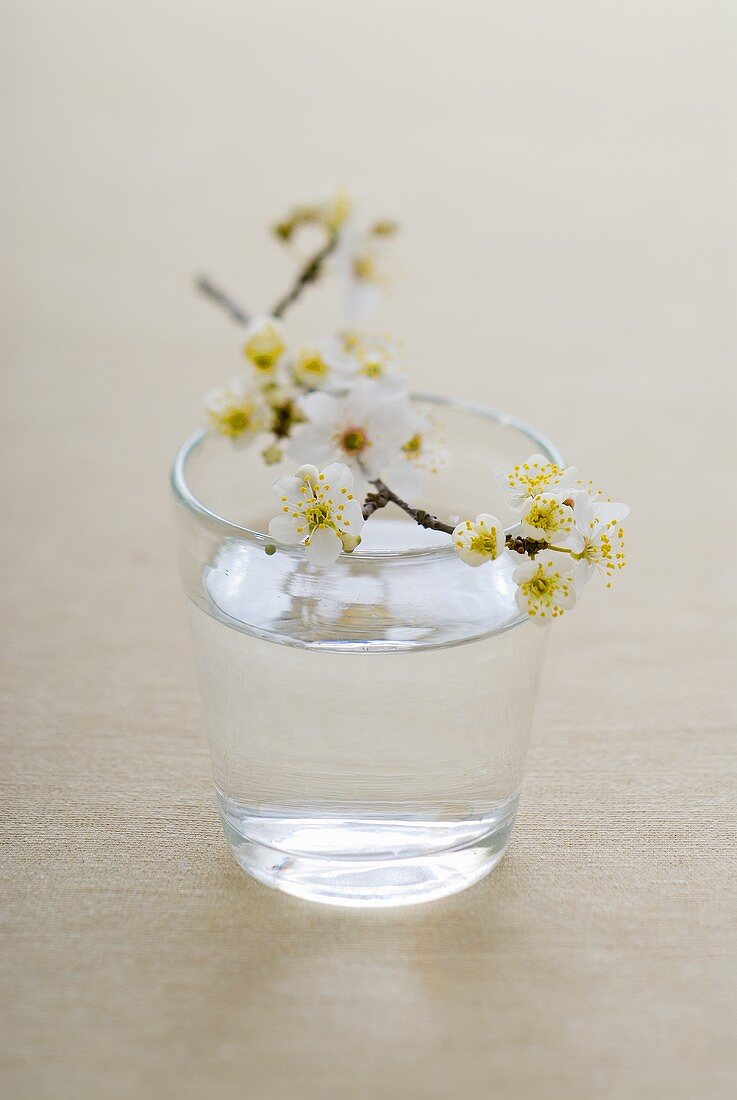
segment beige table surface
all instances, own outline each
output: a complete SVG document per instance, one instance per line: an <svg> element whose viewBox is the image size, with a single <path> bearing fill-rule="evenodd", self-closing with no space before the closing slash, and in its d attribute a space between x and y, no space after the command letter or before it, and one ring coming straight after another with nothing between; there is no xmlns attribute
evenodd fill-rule
<svg viewBox="0 0 737 1100"><path fill-rule="evenodd" d="M709 2L493 3L67 2L3 4L3 333L2 482L3 598L3 1096L28 1098L228 1097L281 1098L723 1098L735 1091L734 723L735 503L734 433L735 145L734 6ZM215 809L174 552L166 474L175 446L198 422L201 391L238 369L238 330L191 291L190 276L202 266L253 307L264 307L287 282L291 266L263 229L290 201L337 177L356 184L374 211L403 215L402 279L381 324L403 332L420 386L501 406L532 420L632 508L629 569L614 594L597 593L554 631L521 810L510 854L492 876L467 893L423 908L373 913L324 909L265 890L241 874L225 847ZM294 312L305 332L327 322L334 299L326 288Z"/></svg>

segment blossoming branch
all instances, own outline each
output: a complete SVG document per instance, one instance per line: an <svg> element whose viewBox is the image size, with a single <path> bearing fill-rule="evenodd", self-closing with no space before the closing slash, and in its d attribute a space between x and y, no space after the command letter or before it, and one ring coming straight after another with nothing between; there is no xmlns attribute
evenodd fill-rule
<svg viewBox="0 0 737 1100"><path fill-rule="evenodd" d="M376 308L389 280L392 242L399 225L389 217L361 223L349 197L340 191L312 203L296 207L272 228L277 239L292 249L307 227L321 233L319 248L301 259L294 281L268 314L252 316L206 278L199 279L198 288L244 327L244 370L227 387L213 390L204 399L208 425L239 447L261 440L263 461L270 466L289 458L300 464L295 472L278 477L272 484L279 511L268 527L276 544L303 544L308 561L324 567L360 546L363 525L388 504L398 507L422 527L447 534L460 560L474 568L492 562L507 552L519 556L514 578L518 608L540 625L570 610L595 572L610 586L614 574L625 565L623 521L629 510L578 478L574 467L562 469L538 453L509 471L492 472L518 522L509 533L497 517L484 512L460 522L448 523L415 504L426 480L450 462L439 420L431 413L417 411L410 402L401 345L389 337L369 334L361 326ZM295 343L288 335L282 317L311 284L332 276L343 281L346 324L335 332L308 343Z"/></svg>

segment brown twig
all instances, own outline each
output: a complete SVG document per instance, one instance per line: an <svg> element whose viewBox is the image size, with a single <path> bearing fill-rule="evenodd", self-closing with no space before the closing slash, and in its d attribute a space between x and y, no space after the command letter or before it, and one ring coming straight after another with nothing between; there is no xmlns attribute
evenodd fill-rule
<svg viewBox="0 0 737 1100"><path fill-rule="evenodd" d="M549 543L519 536L514 536L508 533L506 536L506 548L522 555L526 555L533 559L537 553L548 548Z"/></svg>
<svg viewBox="0 0 737 1100"><path fill-rule="evenodd" d="M316 281L320 274L325 260L330 256L337 246L339 239L339 232L331 232L329 237L325 244L312 258L307 261L298 274L291 288L277 302L272 311L273 317L282 318L286 310L293 302L297 300L306 286Z"/></svg>
<svg viewBox="0 0 737 1100"><path fill-rule="evenodd" d="M422 509L414 508L396 494L380 479L376 479L371 482L376 488L376 492L368 492L363 507L363 516L365 520L389 503L393 503L406 513L421 527L453 535L455 528ZM506 547L516 553L534 558L537 553L546 548L549 544L524 537L506 534Z"/></svg>
<svg viewBox="0 0 737 1100"><path fill-rule="evenodd" d="M223 292L213 284L204 276L199 276L196 281L196 287L201 293L226 310L234 320L243 325L247 325L250 319L248 314Z"/></svg>
<svg viewBox="0 0 737 1100"><path fill-rule="evenodd" d="M327 241L303 266L290 289L279 300L271 311L274 317L281 318L289 306L295 302L307 286L316 281L321 273L323 264L336 248L339 240L339 232L331 231ZM228 312L234 320L243 325L248 325L250 317L244 310L205 276L199 276L196 281L196 286L199 291Z"/></svg>
<svg viewBox="0 0 737 1100"><path fill-rule="evenodd" d="M371 482L376 488L376 492L368 493L363 508L364 519L368 519L373 513L391 502L396 505L412 518L420 526L427 529L439 531L449 534L453 533L454 527L443 522L423 509L414 508L396 494L380 479L376 479Z"/></svg>

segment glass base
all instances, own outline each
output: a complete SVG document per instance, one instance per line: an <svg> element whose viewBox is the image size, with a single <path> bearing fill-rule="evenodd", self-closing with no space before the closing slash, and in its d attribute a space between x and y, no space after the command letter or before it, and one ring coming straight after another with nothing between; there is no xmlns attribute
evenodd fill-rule
<svg viewBox="0 0 737 1100"><path fill-rule="evenodd" d="M490 872L506 853L517 809L517 796L487 817L467 821L306 817L253 815L221 795L219 799L225 833L236 860L247 873L265 885L307 900L338 906L376 908L417 904L444 897L468 888Z"/></svg>

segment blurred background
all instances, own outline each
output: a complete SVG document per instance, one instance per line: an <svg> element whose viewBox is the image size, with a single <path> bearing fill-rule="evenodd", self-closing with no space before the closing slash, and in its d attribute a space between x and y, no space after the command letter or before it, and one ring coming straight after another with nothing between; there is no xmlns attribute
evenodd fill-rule
<svg viewBox="0 0 737 1100"><path fill-rule="evenodd" d="M733 546L737 85L735 5L711 0L584 2L297 1L2 2L2 307L3 799L8 821L4 919L6 1096L232 1096L276 1097L483 1096L537 1097L726 1096L735 1067L733 660L735 656ZM193 276L204 271L252 310L266 309L290 282L294 264L267 229L292 204L337 180L357 192L369 214L399 216L401 275L379 325L404 337L416 386L499 406L533 423L631 510L628 569L614 594L595 593L554 632L521 814L510 855L492 877L467 894L418 910L365 914L325 911L269 893L241 876L219 835L174 555L167 477L175 447L201 421L201 392L238 372L240 331L193 290ZM332 322L335 296L316 288L292 314L311 333Z"/></svg>

